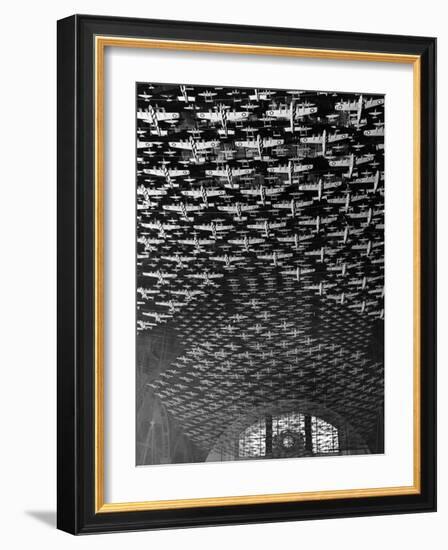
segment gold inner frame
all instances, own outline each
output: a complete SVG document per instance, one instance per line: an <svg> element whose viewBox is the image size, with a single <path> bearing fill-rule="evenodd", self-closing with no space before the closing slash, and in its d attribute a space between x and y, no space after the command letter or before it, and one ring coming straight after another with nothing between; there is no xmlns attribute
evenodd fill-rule
<svg viewBox="0 0 448 550"><path fill-rule="evenodd" d="M421 56L410 55L285 47L258 46L247 44L233 44L96 36L94 49L95 61L95 258L95 353L94 361L95 377L95 504L95 513L121 512L251 504L291 502L417 494L421 493L421 479L420 370L420 323L421 297L420 293L421 261L420 171L421 161L420 127L421 121ZM142 48L206 52L296 57L321 59L399 63L412 64L413 68L413 301L413 462L413 485L407 486L252 495L132 502L106 503L104 499L104 85L104 60L106 47Z"/></svg>

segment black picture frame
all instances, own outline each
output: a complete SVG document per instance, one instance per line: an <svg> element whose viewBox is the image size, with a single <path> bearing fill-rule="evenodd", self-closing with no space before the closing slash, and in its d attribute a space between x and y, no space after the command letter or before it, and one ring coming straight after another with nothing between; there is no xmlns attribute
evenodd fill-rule
<svg viewBox="0 0 448 550"><path fill-rule="evenodd" d="M57 415L58 419L57 528L73 534L314 519L436 511L436 144L436 38L263 27L80 15L74 15L58 22L58 170L58 386ZM420 490L418 494L358 497L335 499L152 510L97 512L95 506L95 340L95 238L95 119L94 42L97 35L251 45L412 55L420 58L421 83L420 128L421 157L420 168L421 269L420 354L420 451L421 467Z"/></svg>

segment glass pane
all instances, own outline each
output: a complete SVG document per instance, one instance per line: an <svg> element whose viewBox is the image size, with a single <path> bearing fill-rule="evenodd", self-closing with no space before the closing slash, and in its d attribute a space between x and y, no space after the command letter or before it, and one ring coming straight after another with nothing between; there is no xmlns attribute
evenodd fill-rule
<svg viewBox="0 0 448 550"><path fill-rule="evenodd" d="M338 429L329 423L317 417L295 412L272 416L272 458L303 456L335 454L339 454L339 436ZM266 456L266 419L263 417L247 428L240 434L238 442L238 450L239 458L254 458Z"/></svg>

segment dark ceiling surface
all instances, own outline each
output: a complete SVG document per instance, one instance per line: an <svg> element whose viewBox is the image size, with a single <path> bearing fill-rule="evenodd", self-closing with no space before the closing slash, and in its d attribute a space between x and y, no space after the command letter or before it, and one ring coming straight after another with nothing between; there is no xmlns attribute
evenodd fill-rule
<svg viewBox="0 0 448 550"><path fill-rule="evenodd" d="M227 427L249 410L281 402L314 401L344 417L367 441L375 428L384 400L383 334L384 330L384 97L372 94L286 90L266 90L137 83L137 350L139 379L151 394L157 396L185 435L200 449L210 450Z"/></svg>

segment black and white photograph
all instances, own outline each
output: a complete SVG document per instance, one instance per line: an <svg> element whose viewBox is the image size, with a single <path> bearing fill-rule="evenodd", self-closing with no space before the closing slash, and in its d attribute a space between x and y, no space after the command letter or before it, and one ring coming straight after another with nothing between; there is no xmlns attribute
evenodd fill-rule
<svg viewBox="0 0 448 550"><path fill-rule="evenodd" d="M136 300L137 313L136 464L146 465L384 453L384 95L320 91L236 88L139 82L136 86L137 215Z"/></svg>

